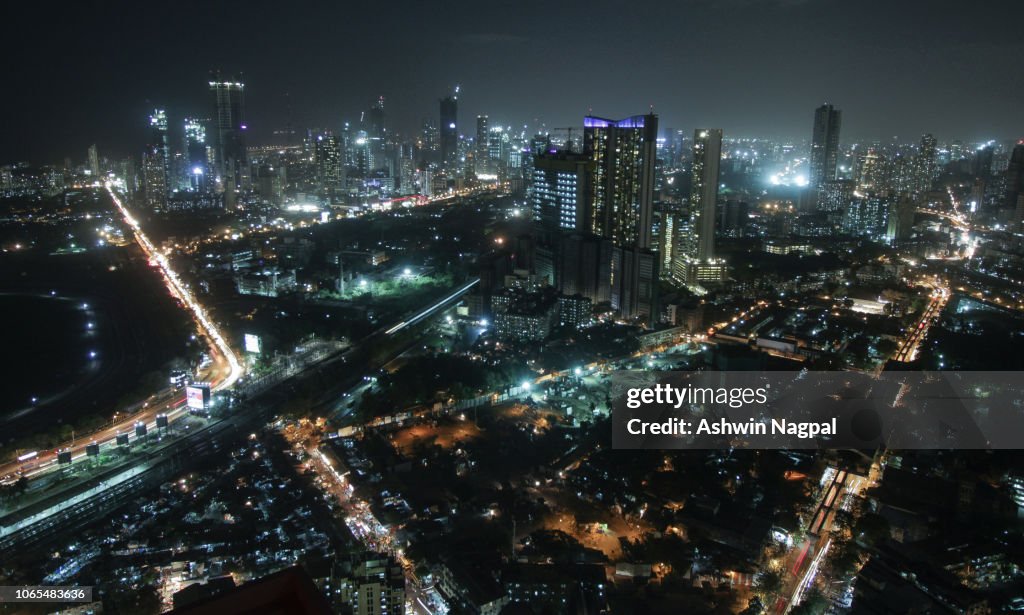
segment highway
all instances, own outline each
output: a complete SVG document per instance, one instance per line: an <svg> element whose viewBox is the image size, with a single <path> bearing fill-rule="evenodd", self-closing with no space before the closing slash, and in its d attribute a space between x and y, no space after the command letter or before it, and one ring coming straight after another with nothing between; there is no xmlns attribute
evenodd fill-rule
<svg viewBox="0 0 1024 615"><path fill-rule="evenodd" d="M931 325L940 314L947 304L950 294L948 286L941 286L934 289L931 295L929 303L923 311L921 317L914 323L892 358L901 362L912 362L916 357L920 344L924 340Z"/></svg>
<svg viewBox="0 0 1024 615"><path fill-rule="evenodd" d="M213 364L201 377L214 392L231 389L245 374L245 367L226 340L223 334L172 267L166 256L157 249L108 182L106 189L115 206L128 226L132 229L135 240L151 264L158 269L170 293L182 303L192 314L200 334L207 343ZM73 462L85 457L86 446L95 442L103 450L114 445L116 435L124 433L133 433L137 424L146 425L149 430L155 429L157 415L166 415L170 423L188 414L182 391L168 389L153 395L143 407L116 412L111 425L97 432L85 434L55 449L35 451L25 451L23 460L16 460L0 466L0 480L12 480L21 475L34 478L51 471L57 467L58 451L71 451ZM408 315L402 320L389 327L383 327L372 334L368 340L378 335L393 336L446 308L459 299L477 283L478 279L473 280L431 305ZM430 199L429 202L439 202L471 194L471 190ZM339 358L343 360L352 353L343 353Z"/></svg>
<svg viewBox="0 0 1024 615"><path fill-rule="evenodd" d="M16 460L0 466L0 477L26 476L31 479L51 471L57 467L58 451L71 452L73 462L85 458L87 445L99 443L101 450L113 446L118 434L134 433L137 424L146 425L148 431L156 429L156 416L165 415L170 423L189 413L184 406L184 391L167 389L149 398L141 407L117 412L111 425L97 432L86 434L56 449L26 452ZM212 364L202 375L213 391L229 389L245 374L245 368L216 325L172 268L166 256L159 252L124 205L120 198L108 184L107 191L115 206L132 229L137 243L151 263L158 268L168 289L192 314L200 334L208 343Z"/></svg>
<svg viewBox="0 0 1024 615"><path fill-rule="evenodd" d="M226 376L214 385L213 390L229 389L245 373L245 369L220 331L173 269L165 255L159 252L142 230L140 225L127 209L108 183L106 187L112 200L124 218L125 222L132 228L136 241L150 260L158 266L171 293L183 303L193 315L200 330L208 339L221 358L228 363L230 370Z"/></svg>
<svg viewBox="0 0 1024 615"><path fill-rule="evenodd" d="M107 507L125 492L143 485L134 476L138 473L153 473L168 465L180 464L180 454L147 453L143 451L133 464L119 468L110 467L105 473L118 472L129 477L131 483L85 480L88 485L76 481L66 484L61 496L56 493L46 496L51 503L41 506L34 500L25 502L25 506L7 512L0 527L0 537L10 544L17 540L15 533L31 537L40 534L34 526L45 527L67 514L76 514L79 521L86 518L89 510L99 510L102 506L90 504L84 509L85 502L102 502ZM346 350L330 344L309 345L308 357L291 363L279 376L266 381L245 382L244 390L247 400L241 403L253 406L240 412L233 412L186 434L178 433L178 437L165 441L167 451L178 451L207 445L211 433L230 433L245 424L261 417L268 417L288 394L285 385L292 378L314 368L355 356L380 343L383 338L398 335L398 330L387 333L395 326L384 326ZM163 404L151 404L144 414L106 429L97 435L97 441L103 441L101 451L117 447L115 437L119 431L134 434L135 421L145 419L148 433L156 432L155 417L164 412L170 420L189 415L179 393ZM450 306L477 283L475 279L430 305L406 315L398 324L407 323L400 329L408 334L408 326L420 322ZM54 451L30 460L33 465L27 475L31 477L59 468ZM85 454L85 441L71 448L75 461L81 461ZM372 364L361 364L355 367L361 373L374 370ZM87 492L79 494L79 486L88 488ZM402 346L396 353L404 351ZM74 513L80 507L81 513Z"/></svg>

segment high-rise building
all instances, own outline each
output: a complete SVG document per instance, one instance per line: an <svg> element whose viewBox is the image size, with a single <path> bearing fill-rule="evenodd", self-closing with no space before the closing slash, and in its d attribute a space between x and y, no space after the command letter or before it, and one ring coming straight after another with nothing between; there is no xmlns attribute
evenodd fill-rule
<svg viewBox="0 0 1024 615"><path fill-rule="evenodd" d="M208 190L207 177L209 172L208 161L209 156L206 138L206 129L203 121L195 118L185 118L184 123L184 133L185 153L187 161L187 172L191 187L194 191L201 192Z"/></svg>
<svg viewBox="0 0 1024 615"><path fill-rule="evenodd" d="M722 129L697 129L694 133L692 148L692 175L688 224L680 228L677 235L672 276L677 282L695 287L704 282L719 282L725 279L727 271L726 264L715 256L714 245L716 224L715 217L718 197L722 140Z"/></svg>
<svg viewBox="0 0 1024 615"><path fill-rule="evenodd" d="M972 170L975 175L987 181L991 175L993 170L994 149L991 144L987 144L978 147L974 154L972 166Z"/></svg>
<svg viewBox="0 0 1024 615"><path fill-rule="evenodd" d="M914 221L915 207L914 201L907 195L901 195L895 204L888 213L887 220L886 240L891 243L904 240L910 237Z"/></svg>
<svg viewBox="0 0 1024 615"><path fill-rule="evenodd" d="M385 152L387 140L386 117L384 109L384 97L380 96L368 111L364 112L362 124L365 130L371 165L368 171L375 171L386 166L386 159Z"/></svg>
<svg viewBox="0 0 1024 615"><path fill-rule="evenodd" d="M353 615L397 615L405 612L405 577L401 565L393 558L383 554L366 553L352 565L351 574L341 580L340 585L341 600L350 610Z"/></svg>
<svg viewBox="0 0 1024 615"><path fill-rule="evenodd" d="M856 187L856 181L847 179L841 179L825 182L822 186L822 193L823 197L819 206L823 211L830 212L843 212L848 205L853 196L854 191Z"/></svg>
<svg viewBox="0 0 1024 615"><path fill-rule="evenodd" d="M339 138L332 134L322 134L317 136L314 148L314 155L317 184L322 194L328 195L342 187L344 175L343 157Z"/></svg>
<svg viewBox="0 0 1024 615"><path fill-rule="evenodd" d="M168 126L166 112L161 109L155 109L149 118L150 134L143 156L143 178L145 190L145 200L147 207L154 211L161 211L165 209L167 204L169 181L169 157Z"/></svg>
<svg viewBox="0 0 1024 615"><path fill-rule="evenodd" d="M691 255L702 262L714 259L715 208L717 204L722 141L722 129L698 129L694 132L691 199L689 204L691 217L690 227L694 237Z"/></svg>
<svg viewBox="0 0 1024 615"><path fill-rule="evenodd" d="M922 193L930 190L933 181L937 174L937 166L936 162L937 150L937 140L930 134L925 134L922 137L919 149L915 158L914 172L915 180L915 190Z"/></svg>
<svg viewBox="0 0 1024 615"><path fill-rule="evenodd" d="M159 150L164 161L169 161L170 157L168 122L166 111L162 109L155 109L149 118L150 132L150 145Z"/></svg>
<svg viewBox="0 0 1024 615"><path fill-rule="evenodd" d="M100 175L100 169L98 152L96 144L92 144L88 149L88 165L90 173L94 177Z"/></svg>
<svg viewBox="0 0 1024 615"><path fill-rule="evenodd" d="M863 194L856 193L846 209L843 223L845 232L855 236L884 240L889 228L890 209L893 204L893 199L873 192ZM897 232L894 226L893 237Z"/></svg>
<svg viewBox="0 0 1024 615"><path fill-rule="evenodd" d="M283 203L283 197L284 187L287 181L286 166L275 166L268 164L262 164L257 170L256 185L261 199L264 203L280 207Z"/></svg>
<svg viewBox="0 0 1024 615"><path fill-rule="evenodd" d="M451 173L457 169L458 163L457 99L460 87L456 86L453 94L444 98L440 102L440 136L439 141L442 166Z"/></svg>
<svg viewBox="0 0 1024 615"><path fill-rule="evenodd" d="M434 124L432 120L424 119L422 124L419 148L426 154L428 158L440 150L440 139L438 127Z"/></svg>
<svg viewBox="0 0 1024 615"><path fill-rule="evenodd" d="M247 163L247 154L245 146L244 133L247 127L244 121L244 84L240 78L222 78L219 73L214 73L208 84L214 100L214 124L216 137L215 148L216 169L226 190L232 192L243 187L244 168Z"/></svg>
<svg viewBox="0 0 1024 615"><path fill-rule="evenodd" d="M530 199L537 239L542 243L554 244L564 232L585 232L587 222L587 202L594 165L593 161L586 155L563 151L536 154L533 165L532 187Z"/></svg>
<svg viewBox="0 0 1024 615"><path fill-rule="evenodd" d="M616 247L650 248L651 241L652 213L657 125L657 115L649 114L617 120L588 116L584 119L584 150L594 161L594 181L592 186L590 204L590 232L611 239Z"/></svg>
<svg viewBox="0 0 1024 615"><path fill-rule="evenodd" d="M596 304L610 301L611 262L613 248L609 239L586 233L571 233L563 236L560 244L557 283L558 290L565 296L582 295Z"/></svg>
<svg viewBox="0 0 1024 615"><path fill-rule="evenodd" d="M613 247L610 272L611 304L626 319L640 319L652 324L658 315L657 298L658 256L651 251L654 178L658 117L652 113L616 121L587 115L584 120L584 151L594 162L594 175L586 214L589 219L588 230L594 234L609 239Z"/></svg>
<svg viewBox="0 0 1024 615"><path fill-rule="evenodd" d="M659 255L660 261L659 271L662 278L666 279L671 277L673 259L676 258L677 238L683 231L683 227L688 224L688 219L684 221L684 214L678 206L662 204L655 210L655 230L652 245Z"/></svg>
<svg viewBox="0 0 1024 615"><path fill-rule="evenodd" d="M490 173L489 135L488 116L484 115L477 115L476 134L474 152L474 166L476 175Z"/></svg>
<svg viewBox="0 0 1024 615"><path fill-rule="evenodd" d="M841 111L827 103L816 109L813 130L810 157L809 188L819 204L821 200L820 191L824 183L836 179L836 173L839 149L839 140L841 124Z"/></svg>
<svg viewBox="0 0 1024 615"><path fill-rule="evenodd" d="M613 273L612 296L612 307L619 310L625 319L638 319L651 324L657 322L660 310L658 301L659 297L660 264L658 254L651 249L635 247L621 247L612 251L612 269Z"/></svg>
<svg viewBox="0 0 1024 615"><path fill-rule="evenodd" d="M356 134L352 142L352 165L360 177L367 178L375 167L375 163L368 133L364 130L360 130Z"/></svg>
<svg viewBox="0 0 1024 615"><path fill-rule="evenodd" d="M509 157L511 143L510 134L504 127L498 126L493 126L489 128L487 152L489 168L492 175L496 175L503 181L507 176Z"/></svg>
<svg viewBox="0 0 1024 615"><path fill-rule="evenodd" d="M886 171L887 165L884 157L879 151L874 148L869 148L859 161L858 188L861 192L876 191L882 191L886 186Z"/></svg>
<svg viewBox="0 0 1024 615"><path fill-rule="evenodd" d="M366 113L363 121L366 125L366 129L371 138L379 139L382 141L386 140L387 135L386 120L386 116L384 108L384 97L380 96Z"/></svg>
<svg viewBox="0 0 1024 615"><path fill-rule="evenodd" d="M1017 208L1020 195L1024 195L1024 139L1015 145L1011 153L1007 167L1005 171L1005 191L1004 203L1006 207Z"/></svg>

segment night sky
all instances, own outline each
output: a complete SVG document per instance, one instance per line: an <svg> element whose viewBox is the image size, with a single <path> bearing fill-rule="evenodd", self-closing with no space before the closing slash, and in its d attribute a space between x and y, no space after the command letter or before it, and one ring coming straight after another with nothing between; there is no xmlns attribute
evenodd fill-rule
<svg viewBox="0 0 1024 615"><path fill-rule="evenodd" d="M844 111L843 139L917 139L922 132L933 132L940 140L1024 137L1024 2L1013 0L971 2L871 0L665 0L631 3L516 0L512 2L278 2L21 2L6 6L0 39L6 71L0 163L22 160L40 163L84 159L86 146L96 141L102 155L121 156L141 151L147 113L154 106L165 106L175 128L186 115L210 116L211 103L206 86L209 69L245 72L250 143L276 142L271 133L288 126L337 128L344 119L355 121L379 94L384 96L392 130L415 132L424 117L437 118L437 100L460 83L460 132L473 135L477 113L488 113L492 123L558 127L580 125L588 110L610 118L643 113L653 105L664 128L722 127L726 135L809 138L814 107L828 100Z"/></svg>

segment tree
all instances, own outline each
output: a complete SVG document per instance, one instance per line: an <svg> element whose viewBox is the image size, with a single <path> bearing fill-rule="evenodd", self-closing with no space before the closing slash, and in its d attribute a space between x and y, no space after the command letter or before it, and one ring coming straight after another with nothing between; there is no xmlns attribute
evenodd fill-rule
<svg viewBox="0 0 1024 615"><path fill-rule="evenodd" d="M822 615L828 606L829 602L819 589L813 587L803 598L799 605L790 610L790 615Z"/></svg>
<svg viewBox="0 0 1024 615"><path fill-rule="evenodd" d="M741 611L740 615L760 615L763 613L764 609L761 599L756 595L749 600L747 608Z"/></svg>
<svg viewBox="0 0 1024 615"><path fill-rule="evenodd" d="M888 537L890 533L890 527L888 522L885 518L878 514L869 512L861 516L854 527L854 535L858 541L868 545L874 545Z"/></svg>
<svg viewBox="0 0 1024 615"><path fill-rule="evenodd" d="M782 579L780 573L773 571L767 570L761 572L755 583L756 591L766 596L776 593L782 588Z"/></svg>

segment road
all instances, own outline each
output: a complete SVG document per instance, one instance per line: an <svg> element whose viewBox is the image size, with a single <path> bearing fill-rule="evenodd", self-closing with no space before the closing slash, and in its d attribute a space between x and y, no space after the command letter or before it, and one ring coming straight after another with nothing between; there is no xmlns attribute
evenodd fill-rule
<svg viewBox="0 0 1024 615"><path fill-rule="evenodd" d="M228 375L214 385L214 390L229 389L245 372L245 368L216 325L209 317L205 309L195 298L187 286L179 277L164 254L158 251L142 230L139 224L123 204L108 182L107 190L112 200L124 218L125 222L132 228L136 241L150 260L157 265L170 292L184 304L192 314L200 330L223 360L227 362L230 369Z"/></svg>
<svg viewBox="0 0 1024 615"><path fill-rule="evenodd" d="M134 412L118 413L110 425L97 432L76 439L59 448L36 452L31 459L13 461L0 467L0 477L24 475L31 480L58 469L58 451L71 452L73 464L87 457L86 448L91 443L98 443L101 452L116 448L116 437L120 434L134 434L137 424L145 425L148 432L156 431L156 418L161 415L167 416L169 424L188 415L189 411L185 405L184 392L179 389L170 389L146 401L145 406ZM397 324L382 327L353 347L344 352L330 352L335 356L322 362L328 364L337 361L344 361L360 350L373 346L374 342L384 337L393 337L428 318L450 307L477 284L479 280L474 278L454 291L427 306L407 314ZM220 344L213 343L211 335L210 354L214 361L209 370L202 375L206 382L212 383L212 390L223 390L236 383L240 376L233 366L232 359L220 353ZM292 376L315 363L320 364L319 356L316 361L301 365L282 374L278 380ZM172 289L170 282L173 278L165 274L164 278ZM248 383L250 389L258 383ZM197 323L202 323L201 319L197 316ZM198 305L193 298L192 305ZM208 322L203 311L203 319Z"/></svg>
<svg viewBox="0 0 1024 615"><path fill-rule="evenodd" d="M115 206L133 232L135 240L151 263L159 270L167 288L192 314L200 334L207 343L212 364L201 376L216 391L229 389L245 374L245 368L216 325L173 269L165 255L159 252L108 183L107 191ZM158 393L145 402L142 408L115 413L111 425L97 432L77 438L55 450L26 452L14 461L0 466L0 477L26 476L31 479L54 469L57 465L58 451L71 452L73 462L85 456L86 446L92 443L100 444L101 450L113 446L118 434L133 433L137 424L143 424L150 430L155 430L157 416L166 415L170 423L187 414L182 390L169 389Z"/></svg>
<svg viewBox="0 0 1024 615"><path fill-rule="evenodd" d="M353 486L347 480L346 475L339 472L327 455L314 443L293 441L292 445L296 450L303 449L309 461L307 467L321 479L319 485L324 492L335 499L344 511L344 522L355 537L370 550L387 553L393 556L401 563L406 577L407 603L410 612L420 615L444 615L449 610L441 598L432 587L423 587L415 576L413 563L405 557L401 549L395 546L391 530L380 524L374 516L368 503L355 497Z"/></svg>
<svg viewBox="0 0 1024 615"><path fill-rule="evenodd" d="M850 473L844 469L835 469L830 467L825 470L824 482L828 484L823 490L807 529L807 536L799 543L795 543L785 559L782 588L772 610L777 615L783 615L800 603L805 592L813 585L821 564L825 557L831 544L830 534L837 510L848 510L853 499L868 483L863 477Z"/></svg>
<svg viewBox="0 0 1024 615"><path fill-rule="evenodd" d="M921 316L914 324L902 342L892 358L897 361L904 362L912 362L916 357L920 344L924 340L931 325L937 318L945 307L950 296L948 285L934 287L929 303L923 311Z"/></svg>
<svg viewBox="0 0 1024 615"><path fill-rule="evenodd" d="M206 341L213 364L201 377L215 392L229 389L245 375L245 367L202 305L196 299L188 287L175 272L166 256L157 249L108 182L106 189L116 208L132 231L135 240L151 264L159 270L167 288L192 314L200 335ZM21 475L33 478L57 468L58 451L71 452L73 462L86 456L86 445L99 443L101 451L114 445L117 434L134 432L137 424L146 425L149 430L155 429L156 416L165 415L170 423L188 414L182 392L169 389L152 396L142 408L116 412L110 426L91 434L85 434L52 450L38 451L26 451L16 460L0 466L0 480L12 480ZM377 330L367 341L378 335L393 336L429 317L452 304L479 282L478 278L473 280L431 305L408 315L401 321L388 328ZM430 202L440 202L473 193L462 192L431 199Z"/></svg>

